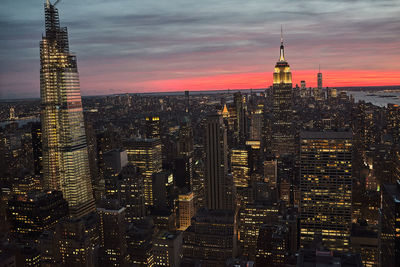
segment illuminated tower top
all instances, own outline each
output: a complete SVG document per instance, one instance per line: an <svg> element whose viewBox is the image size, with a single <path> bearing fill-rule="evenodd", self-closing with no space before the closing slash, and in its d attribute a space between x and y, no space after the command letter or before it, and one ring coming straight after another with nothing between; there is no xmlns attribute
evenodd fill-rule
<svg viewBox="0 0 400 267"><path fill-rule="evenodd" d="M280 84L282 83L287 84L291 84L292 82L292 77L289 64L285 61L284 50L284 45L283 32L281 27L281 37L280 54L279 61L276 63L273 78L273 83L276 84Z"/></svg>
<svg viewBox="0 0 400 267"><path fill-rule="evenodd" d="M281 40L280 53L280 57L279 61L285 61L284 55L284 51L283 38L283 31L281 26Z"/></svg>

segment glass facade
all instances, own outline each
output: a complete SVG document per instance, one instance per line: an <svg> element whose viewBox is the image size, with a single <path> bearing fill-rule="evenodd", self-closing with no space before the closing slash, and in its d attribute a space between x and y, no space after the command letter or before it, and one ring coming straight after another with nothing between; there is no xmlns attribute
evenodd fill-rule
<svg viewBox="0 0 400 267"><path fill-rule="evenodd" d="M43 147L43 168L44 186L49 189L62 191L64 198L68 201L71 217L79 217L93 211L94 207L88 157L84 122L76 57L69 52L67 29L59 26L58 10L48 2L45 6L46 26L46 33L40 45L41 68L40 72L41 106L42 137Z"/></svg>

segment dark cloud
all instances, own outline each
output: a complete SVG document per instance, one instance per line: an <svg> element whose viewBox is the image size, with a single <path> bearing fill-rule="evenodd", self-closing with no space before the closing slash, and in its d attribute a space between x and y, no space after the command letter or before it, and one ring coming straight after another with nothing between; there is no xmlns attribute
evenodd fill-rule
<svg viewBox="0 0 400 267"><path fill-rule="evenodd" d="M65 0L59 4L61 24L69 29L71 50L77 53L82 82L82 90L98 90L87 82L100 75L111 83L117 77L124 80L134 88L135 83L154 79L181 78L222 73L233 73L267 71L272 68L278 52L280 25L283 25L288 58L292 67L296 69L312 69L322 62L328 69L359 69L400 70L400 62L398 34L400 30L400 3L393 0L381 1L321 0L277 1L205 0L201 1L181 0L159 1L123 0L110 1L100 0ZM43 5L27 0L4 0L3 7L0 12L0 90L5 91L39 93L39 44L44 27Z"/></svg>

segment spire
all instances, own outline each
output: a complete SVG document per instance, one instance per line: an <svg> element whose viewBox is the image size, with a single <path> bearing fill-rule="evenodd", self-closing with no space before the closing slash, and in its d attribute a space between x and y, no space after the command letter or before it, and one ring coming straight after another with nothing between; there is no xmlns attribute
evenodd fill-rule
<svg viewBox="0 0 400 267"><path fill-rule="evenodd" d="M283 33L282 24L281 26L281 41L280 52L280 56L279 61L285 61L284 52L283 37Z"/></svg>
<svg viewBox="0 0 400 267"><path fill-rule="evenodd" d="M50 0L46 0L46 7L48 8L50 5Z"/></svg>
<svg viewBox="0 0 400 267"><path fill-rule="evenodd" d="M321 72L320 69L320 63L319 66L319 74Z"/></svg>

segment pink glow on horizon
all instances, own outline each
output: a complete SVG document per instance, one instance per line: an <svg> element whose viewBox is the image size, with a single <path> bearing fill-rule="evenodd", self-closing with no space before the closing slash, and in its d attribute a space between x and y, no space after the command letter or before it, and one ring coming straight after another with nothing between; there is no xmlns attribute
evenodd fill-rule
<svg viewBox="0 0 400 267"><path fill-rule="evenodd" d="M272 72L257 72L253 73L244 73L226 74L207 76L201 76L186 78L179 78L151 80L131 83L125 79L120 79L120 82L111 82L113 79L108 82L91 81L89 78L82 81L82 88L86 88L85 92L90 94L92 90L97 93L104 92L102 93L139 92L152 92L175 91L192 90L196 91L209 90L242 89L259 88L267 88L272 85ZM400 85L400 71L385 71L363 70L323 70L323 87L370 86L381 86ZM297 83L300 87L300 81L305 79L307 87L315 87L317 79L317 70L300 70L298 71L292 71L294 87ZM102 80L108 80L103 75Z"/></svg>

